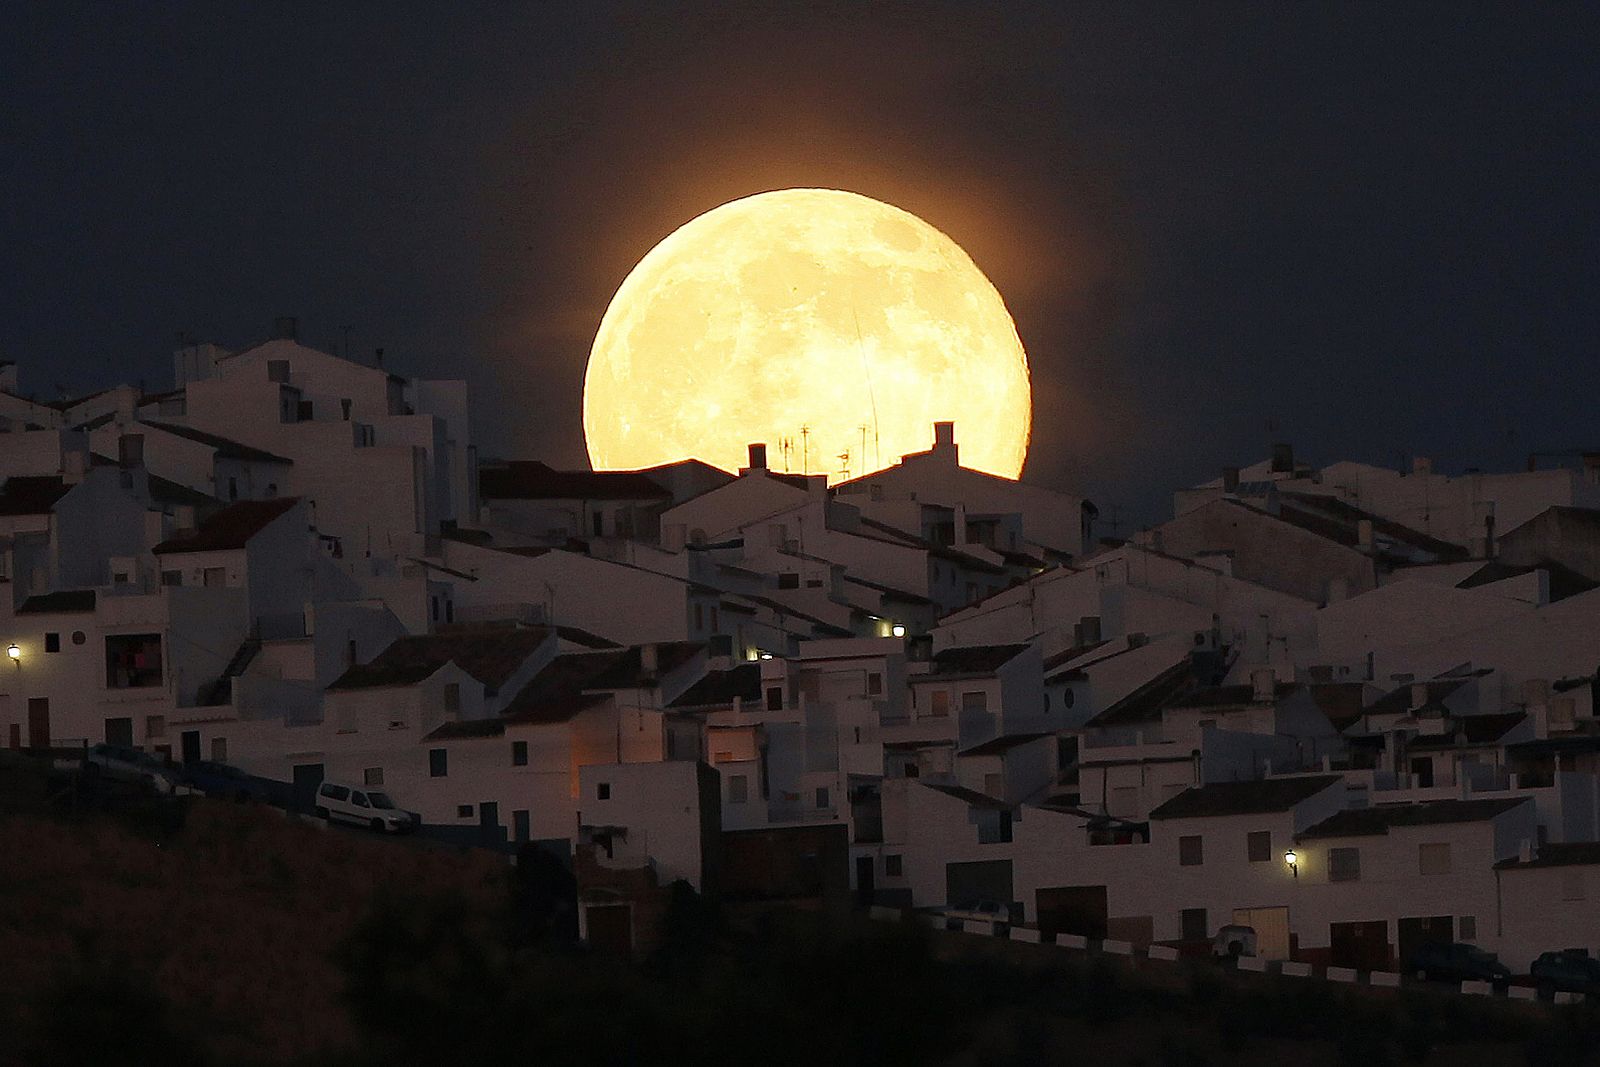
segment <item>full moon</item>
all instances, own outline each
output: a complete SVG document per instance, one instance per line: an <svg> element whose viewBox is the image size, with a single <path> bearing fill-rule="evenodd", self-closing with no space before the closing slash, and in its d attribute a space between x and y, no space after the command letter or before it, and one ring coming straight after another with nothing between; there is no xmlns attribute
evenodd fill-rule
<svg viewBox="0 0 1600 1067"><path fill-rule="evenodd" d="M963 465L1010 479L1020 475L1030 438L1031 398L1027 357L1001 295L954 240L911 213L855 193L821 189L791 189L754 195L719 206L687 222L651 249L625 278L601 321L587 366L583 405L584 434L596 470L632 470L694 457L732 472L745 465L747 443L767 443L770 470L827 475L831 484L894 465L902 455L930 448L934 421L954 421Z"/></svg>

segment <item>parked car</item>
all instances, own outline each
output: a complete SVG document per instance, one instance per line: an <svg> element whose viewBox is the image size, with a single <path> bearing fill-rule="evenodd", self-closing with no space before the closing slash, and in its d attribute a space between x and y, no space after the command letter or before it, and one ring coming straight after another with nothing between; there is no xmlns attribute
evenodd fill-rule
<svg viewBox="0 0 1600 1067"><path fill-rule="evenodd" d="M1213 956L1220 959L1236 959L1243 956L1253 957L1257 955L1257 933L1253 926L1230 924L1220 927L1213 940L1212 951Z"/></svg>
<svg viewBox="0 0 1600 1067"><path fill-rule="evenodd" d="M318 788L316 796L316 814L325 820L346 822L367 826L377 833L405 833L417 830L417 818L410 813L399 809L388 795L380 791L360 788L324 780Z"/></svg>
<svg viewBox="0 0 1600 1067"><path fill-rule="evenodd" d="M1592 958L1586 949L1566 949L1542 953L1530 966L1530 976L1534 979L1541 996L1548 998L1556 991L1592 994L1600 994L1600 959Z"/></svg>
<svg viewBox="0 0 1600 1067"><path fill-rule="evenodd" d="M133 748L105 743L91 746L83 757L83 774L93 777L99 776L135 784L151 790L159 795L172 795L179 784L178 776L170 766L156 757Z"/></svg>
<svg viewBox="0 0 1600 1067"><path fill-rule="evenodd" d="M1463 943L1425 942L1416 948L1404 963L1405 970L1421 979L1458 982L1472 980L1489 982L1497 986L1507 986L1511 977L1511 971L1491 953L1476 946Z"/></svg>
<svg viewBox="0 0 1600 1067"><path fill-rule="evenodd" d="M1011 917L1009 905L991 900L975 900L938 909L938 913L949 919L972 920L1000 924L1010 923Z"/></svg>
<svg viewBox="0 0 1600 1067"><path fill-rule="evenodd" d="M204 760L184 764L183 769L183 780L189 785L209 797L218 797L234 799L240 801L264 801L268 799L268 788L264 782L233 765L214 761Z"/></svg>

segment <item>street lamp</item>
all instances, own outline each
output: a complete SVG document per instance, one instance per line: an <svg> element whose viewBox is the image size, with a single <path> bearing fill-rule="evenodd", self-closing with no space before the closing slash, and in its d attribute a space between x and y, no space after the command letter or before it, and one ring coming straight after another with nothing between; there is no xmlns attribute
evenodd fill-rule
<svg viewBox="0 0 1600 1067"><path fill-rule="evenodd" d="M1297 857L1293 849L1285 850L1284 859L1294 877L1298 878Z"/></svg>
<svg viewBox="0 0 1600 1067"><path fill-rule="evenodd" d="M893 637L898 638L903 638L906 634L906 627L902 624L896 624L892 625L891 630Z"/></svg>
<svg viewBox="0 0 1600 1067"><path fill-rule="evenodd" d="M18 645L14 642L9 645L7 652L8 656L14 661L18 661L18 665L20 666L21 651Z"/></svg>

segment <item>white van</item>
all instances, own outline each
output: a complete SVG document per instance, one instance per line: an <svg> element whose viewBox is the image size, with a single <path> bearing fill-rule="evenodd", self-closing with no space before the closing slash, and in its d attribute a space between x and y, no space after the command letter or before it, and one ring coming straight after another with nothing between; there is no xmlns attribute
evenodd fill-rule
<svg viewBox="0 0 1600 1067"><path fill-rule="evenodd" d="M318 788L316 796L316 816L329 821L337 820L366 826L377 832L404 833L417 829L417 821L411 813L400 810L386 794L378 790L363 789L324 780Z"/></svg>

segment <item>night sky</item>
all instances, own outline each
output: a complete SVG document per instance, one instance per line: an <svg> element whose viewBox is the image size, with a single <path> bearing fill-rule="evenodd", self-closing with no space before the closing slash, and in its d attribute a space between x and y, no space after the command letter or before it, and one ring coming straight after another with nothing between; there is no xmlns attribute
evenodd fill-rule
<svg viewBox="0 0 1600 1067"><path fill-rule="evenodd" d="M1161 518L1170 488L1261 457L1276 438L1314 462L1350 458L1397 464L1430 454L1446 469L1516 467L1531 449L1599 445L1596 283L1600 278L1600 9L1593 5L977 5L530 5L272 4L219 15L216 3L85 5L52 2L0 12L0 356L21 362L24 390L48 398L130 380L165 388L178 331L237 347L264 337L275 315L299 315L303 341L332 350L386 348L392 369L472 382L482 452L584 467L579 398L588 345L609 298L635 260L684 220L727 200L765 189L807 185L849 189L905 207L952 235L991 277L1011 307L1033 366L1036 429L1026 477L1085 492L1124 522Z"/></svg>

